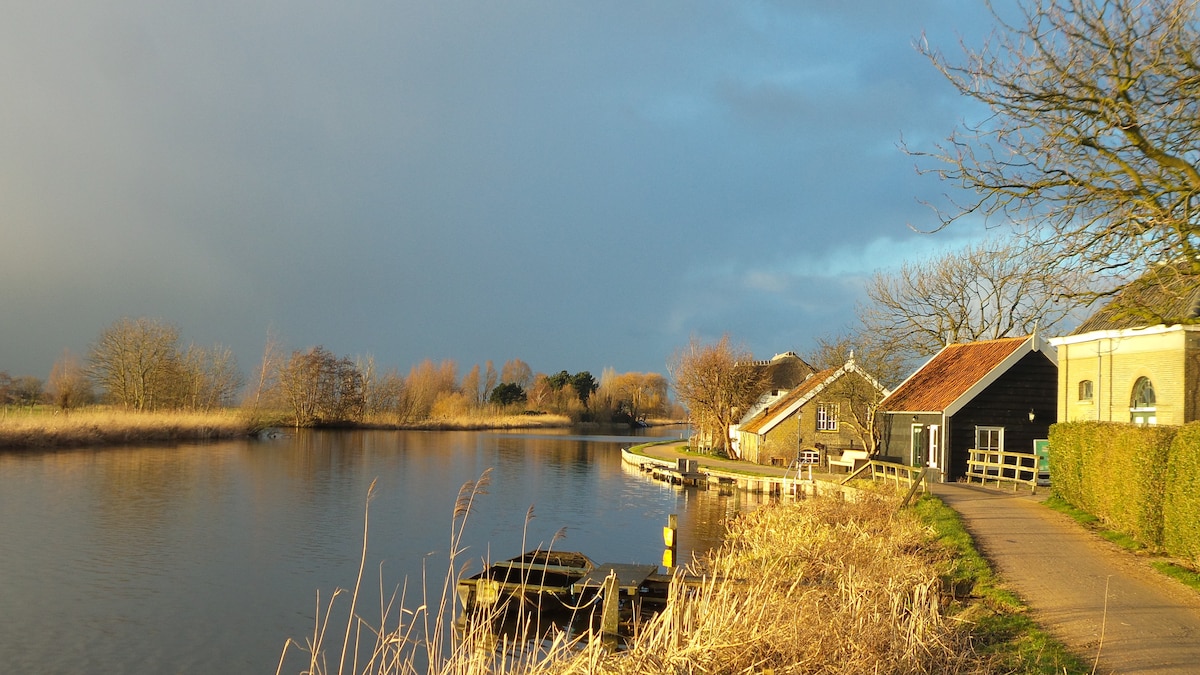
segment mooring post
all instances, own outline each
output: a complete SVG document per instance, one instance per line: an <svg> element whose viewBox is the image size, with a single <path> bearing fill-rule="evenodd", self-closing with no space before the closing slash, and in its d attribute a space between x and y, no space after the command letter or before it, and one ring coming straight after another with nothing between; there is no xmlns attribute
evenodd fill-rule
<svg viewBox="0 0 1200 675"><path fill-rule="evenodd" d="M673 573L675 565L675 560L677 536L677 514L669 514L668 525L663 529L664 546L665 546L662 565L667 569L668 574Z"/></svg>
<svg viewBox="0 0 1200 675"><path fill-rule="evenodd" d="M618 579L615 569L604 580L602 590L602 613L601 628L602 638L606 644L615 645L618 638L619 600L620 590L618 586Z"/></svg>

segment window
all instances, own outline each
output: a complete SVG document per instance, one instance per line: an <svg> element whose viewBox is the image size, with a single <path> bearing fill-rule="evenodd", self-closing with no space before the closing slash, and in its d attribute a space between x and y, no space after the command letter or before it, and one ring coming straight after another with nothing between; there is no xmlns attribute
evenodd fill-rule
<svg viewBox="0 0 1200 675"><path fill-rule="evenodd" d="M1082 402L1089 402L1093 400L1093 382L1090 380L1081 380L1078 384L1078 400Z"/></svg>
<svg viewBox="0 0 1200 675"><path fill-rule="evenodd" d="M1130 406L1131 416L1131 422L1135 424L1145 424L1152 425L1156 424L1156 398L1153 386L1150 380L1145 377L1139 377L1133 387Z"/></svg>
<svg viewBox="0 0 1200 675"><path fill-rule="evenodd" d="M983 452L999 452L1003 451L1003 427L976 427L976 449Z"/></svg>
<svg viewBox="0 0 1200 675"><path fill-rule="evenodd" d="M817 431L837 431L838 427L838 421L839 405L835 403L822 403L817 405Z"/></svg>

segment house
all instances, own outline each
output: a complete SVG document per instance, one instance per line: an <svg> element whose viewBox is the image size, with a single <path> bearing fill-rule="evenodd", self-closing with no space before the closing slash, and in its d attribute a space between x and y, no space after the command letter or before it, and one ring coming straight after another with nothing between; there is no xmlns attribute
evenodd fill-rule
<svg viewBox="0 0 1200 675"><path fill-rule="evenodd" d="M750 407L748 411L742 411L741 406L731 409L732 419L740 419L757 410L771 401L785 396L787 392L812 377L816 370L793 351L789 351L775 355L771 358L738 363L737 365L748 365L756 371L762 386L756 394L758 398L756 403ZM727 432L725 428L710 429L699 429L689 438L689 444L696 449L712 448L719 445L719 435ZM738 457L736 447L730 447L730 457Z"/></svg>
<svg viewBox="0 0 1200 675"><path fill-rule="evenodd" d="M816 463L825 463L830 452L839 455L846 449L873 450L871 418L875 404L888 393L874 378L860 368L851 357L843 366L818 372L787 392L770 392L730 430L731 443L740 458L759 464L787 466L802 456L810 457Z"/></svg>
<svg viewBox="0 0 1200 675"><path fill-rule="evenodd" d="M764 377L768 387L775 392L790 390L808 379L817 371L793 351L774 355L770 360L757 360L752 362L753 366L764 371Z"/></svg>
<svg viewBox="0 0 1200 675"><path fill-rule="evenodd" d="M1177 425L1200 419L1200 324L1200 284L1188 275L1172 273L1170 265L1165 269L1153 269L1130 285L1067 336L1050 340L1056 346L1060 363L1057 408L1060 421L1088 420Z"/></svg>
<svg viewBox="0 0 1200 675"><path fill-rule="evenodd" d="M1032 336L1005 338L946 346L879 403L880 453L891 461L935 469L938 481L956 481L966 475L970 449L1033 453L1035 440L1047 438L1049 426L1057 420L1055 404L1058 366L1053 348L1035 332Z"/></svg>

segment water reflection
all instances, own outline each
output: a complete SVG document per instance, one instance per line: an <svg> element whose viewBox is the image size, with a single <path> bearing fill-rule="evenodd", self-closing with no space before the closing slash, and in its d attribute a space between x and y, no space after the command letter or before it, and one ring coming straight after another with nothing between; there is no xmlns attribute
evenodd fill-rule
<svg viewBox="0 0 1200 675"><path fill-rule="evenodd" d="M377 481L368 548L368 584L390 588L427 571L438 584L447 569L451 519L459 487L492 468L492 484L468 520L464 536L470 559L507 558L550 540L565 526L567 535L555 548L582 551L599 562L658 562L662 553L661 529L670 513L679 513L681 558L718 543L728 515L754 506L754 500L675 488L626 470L618 450L642 439L556 430L543 433L449 432L297 432L276 440L149 448L137 447L0 455L0 663L14 672L273 672L285 637L303 638L312 630L314 594L352 585L357 570L368 484Z"/></svg>

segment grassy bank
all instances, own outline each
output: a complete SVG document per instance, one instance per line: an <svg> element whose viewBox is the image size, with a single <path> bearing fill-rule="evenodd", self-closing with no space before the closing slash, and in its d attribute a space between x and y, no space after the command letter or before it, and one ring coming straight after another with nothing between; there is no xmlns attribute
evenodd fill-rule
<svg viewBox="0 0 1200 675"><path fill-rule="evenodd" d="M255 413L234 409L206 412L139 412L97 407L65 413L51 408L9 409L0 413L0 450L39 449L134 443L152 443L220 439L246 437L264 428L290 426L282 414L259 411ZM347 423L338 427L349 429L448 430L565 428L573 424L567 415L538 415L468 416L408 422L380 418L361 423Z"/></svg>
<svg viewBox="0 0 1200 675"><path fill-rule="evenodd" d="M256 427L249 417L235 411L223 411L204 413L141 413L119 410L87 410L68 413L24 410L7 412L0 417L0 449L36 449L129 443L189 441L244 437L252 433Z"/></svg>
<svg viewBox="0 0 1200 675"><path fill-rule="evenodd" d="M899 510L896 495L880 493L853 503L830 497L764 507L733 521L724 546L687 570L708 580L700 588L686 592L678 584L665 610L644 625L624 650L615 652L586 636L560 636L539 642L521 636L497 649L496 637L474 630L452 648L440 646L451 619L455 561L451 562L444 590L422 593L415 610L397 609L405 594L392 595L385 612L361 609L368 604L355 590L340 605L325 604L313 635L304 643L292 642L280 662L280 672L297 672L291 664L299 655L305 673L476 674L501 672L540 675L572 673L657 674L665 672L891 674L940 673L1084 673L1090 670L1031 624L1017 600L996 588L987 565L974 549L954 513L935 499L923 498L918 509ZM460 498L454 526L456 532L484 485L468 484Z"/></svg>

